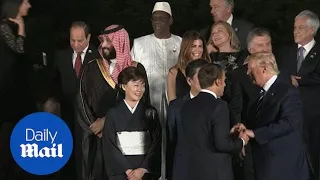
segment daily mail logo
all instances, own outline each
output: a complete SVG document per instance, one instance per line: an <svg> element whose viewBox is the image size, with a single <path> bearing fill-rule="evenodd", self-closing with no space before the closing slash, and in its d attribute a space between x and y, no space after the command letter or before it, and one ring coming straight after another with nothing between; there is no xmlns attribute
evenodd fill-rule
<svg viewBox="0 0 320 180"><path fill-rule="evenodd" d="M51 157L58 157L62 158L63 157L63 153L62 148L63 150L63 145L62 143L58 144L54 143L58 133L58 131L56 131L53 136L53 133L48 129L44 129L42 133L42 131L37 131L33 129L27 127L26 132L26 141L28 142L32 142L34 141L39 142L43 142L48 141L46 142L51 142L52 146L53 147L44 147L40 149L39 148L38 144L34 143L30 144L31 143L26 144L22 144L20 145L21 149L21 156L24 157L31 157L29 158L35 157L35 158L39 157L41 158L46 157L50 158Z"/></svg>
<svg viewBox="0 0 320 180"><path fill-rule="evenodd" d="M56 116L52 114L42 112L44 113L35 113L27 116L20 121L15 127L13 131L11 136L10 143L11 152L15 160L20 167L26 171L32 174L41 175L46 175L54 173L62 168L66 164L70 157L72 152L73 146L73 142L71 133L68 127L63 120Z"/></svg>

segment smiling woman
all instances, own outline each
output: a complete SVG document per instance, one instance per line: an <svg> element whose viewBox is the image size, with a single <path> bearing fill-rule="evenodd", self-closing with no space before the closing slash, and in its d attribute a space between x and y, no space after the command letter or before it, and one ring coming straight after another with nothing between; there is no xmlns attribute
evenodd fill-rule
<svg viewBox="0 0 320 180"><path fill-rule="evenodd" d="M105 163L112 162L106 168L109 180L116 180L139 179L154 180L158 179L160 174L161 130L160 124L157 112L155 108L142 101L141 100L145 90L146 77L137 67L126 67L119 75L118 80L120 87L125 91L125 98L121 101L113 108L109 110L106 116L105 125L103 131L103 150Z"/></svg>
<svg viewBox="0 0 320 180"><path fill-rule="evenodd" d="M187 31L182 38L182 39L179 56L178 59L178 63L169 70L168 77L168 100L169 102L178 97L182 97L188 93L189 93L190 88L186 80L185 75L185 71L187 64L191 61L198 59L203 59L209 62L211 62L206 48L204 48L206 43L205 42L198 32L194 31Z"/></svg>

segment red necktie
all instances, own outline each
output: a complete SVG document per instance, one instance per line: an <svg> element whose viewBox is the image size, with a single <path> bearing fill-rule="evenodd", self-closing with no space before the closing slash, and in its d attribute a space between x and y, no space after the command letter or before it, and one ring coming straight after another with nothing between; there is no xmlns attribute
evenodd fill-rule
<svg viewBox="0 0 320 180"><path fill-rule="evenodd" d="M79 75L82 63L81 56L82 53L77 53L77 57L76 58L74 67L76 74L77 77L79 77Z"/></svg>

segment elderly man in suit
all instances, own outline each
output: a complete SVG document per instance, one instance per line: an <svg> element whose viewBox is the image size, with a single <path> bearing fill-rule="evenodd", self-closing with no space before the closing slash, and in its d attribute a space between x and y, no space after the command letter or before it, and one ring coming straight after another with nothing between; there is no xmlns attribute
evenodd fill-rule
<svg viewBox="0 0 320 180"><path fill-rule="evenodd" d="M306 139L315 176L316 180L320 180L319 171L320 167L319 163L320 157L319 158L320 150L320 111L318 110L320 105L320 46L314 39L315 36L320 25L318 16L313 12L308 10L304 10L295 17L293 34L295 43L291 46L284 49L282 58L279 63L280 69L281 71L286 73L291 76L290 81L293 85L299 88L303 104L304 126L304 134Z"/></svg>
<svg viewBox="0 0 320 180"><path fill-rule="evenodd" d="M213 18L214 22L220 21L224 21L230 24L235 32L241 44L241 49L245 49L246 45L246 39L249 32L253 27L253 24L247 21L234 17L232 13L234 6L234 0L210 0L211 13ZM209 39L211 32L211 27L207 27L200 32L203 37L207 40Z"/></svg>
<svg viewBox="0 0 320 180"><path fill-rule="evenodd" d="M254 139L251 141L252 148L256 180L282 180L286 179L295 180L308 180L310 175L307 154L302 134L303 125L302 104L298 89L291 84L287 83L286 77L279 73L275 58L272 53L259 53L248 56L248 75L252 77L254 83L261 87L260 96L257 101L255 111L251 113L255 115L245 132L249 137Z"/></svg>
<svg viewBox="0 0 320 180"><path fill-rule="evenodd" d="M223 94L225 86L225 73L221 66L213 64L207 64L199 70L198 75L201 91L196 97L186 102L182 107L180 112L181 118L181 131L184 136L185 141L179 141L179 147L184 147L184 151L180 154L180 158L183 159L183 166L180 167L179 173L174 173L173 179L177 179L192 180L196 179L207 180L233 180L232 165L232 158L231 154L239 154L241 150L247 143L249 139L242 131L235 138L229 133L234 131L230 129L230 120L228 107L227 103L220 99Z"/></svg>

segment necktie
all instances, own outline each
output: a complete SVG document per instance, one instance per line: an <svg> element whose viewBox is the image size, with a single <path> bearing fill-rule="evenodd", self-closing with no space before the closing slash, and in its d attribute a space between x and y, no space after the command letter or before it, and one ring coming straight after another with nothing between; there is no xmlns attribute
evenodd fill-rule
<svg viewBox="0 0 320 180"><path fill-rule="evenodd" d="M82 63L81 54L83 53L77 53L77 57L76 58L74 67L76 74L77 77L79 77L79 75Z"/></svg>
<svg viewBox="0 0 320 180"><path fill-rule="evenodd" d="M260 114L262 107L264 96L266 91L262 89L260 92L260 96L257 103L256 116L256 118L258 118Z"/></svg>
<svg viewBox="0 0 320 180"><path fill-rule="evenodd" d="M297 72L299 72L301 65L304 59L305 48L302 46L298 49L297 60Z"/></svg>

